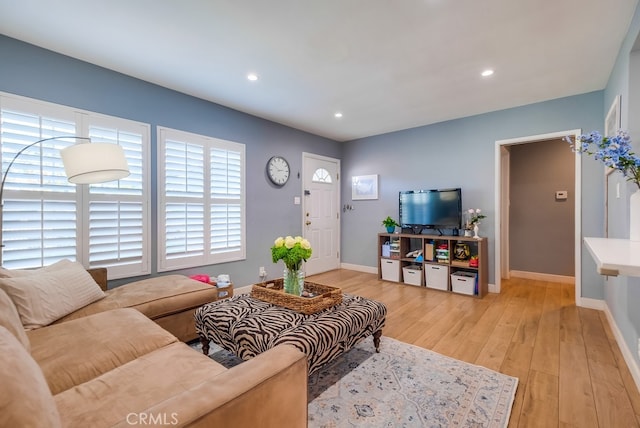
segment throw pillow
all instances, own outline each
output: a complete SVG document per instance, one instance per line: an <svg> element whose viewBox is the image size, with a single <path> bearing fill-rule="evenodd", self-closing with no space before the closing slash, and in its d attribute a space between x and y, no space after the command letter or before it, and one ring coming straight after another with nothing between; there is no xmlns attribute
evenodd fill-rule
<svg viewBox="0 0 640 428"><path fill-rule="evenodd" d="M66 315L104 297L104 293L86 270L79 263L71 263L68 267L32 275L9 278L0 278L0 286L12 299L20 316L24 328L28 330L45 326Z"/></svg>
<svg viewBox="0 0 640 428"><path fill-rule="evenodd" d="M0 326L0 386L0 410L0 426L7 427L35 427L39 426L60 427L61 423L58 411L48 385L40 368L26 350L8 330Z"/></svg>
<svg viewBox="0 0 640 428"><path fill-rule="evenodd" d="M26 270L12 269L12 270L0 267L0 278L11 278L15 277L35 275L59 270L64 269L75 263L67 259L63 259L51 265L40 268L34 269L24 269Z"/></svg>
<svg viewBox="0 0 640 428"><path fill-rule="evenodd" d="M27 336L17 310L11 298L0 288L0 326L4 327L16 337L22 344L26 350L30 352L30 342Z"/></svg>

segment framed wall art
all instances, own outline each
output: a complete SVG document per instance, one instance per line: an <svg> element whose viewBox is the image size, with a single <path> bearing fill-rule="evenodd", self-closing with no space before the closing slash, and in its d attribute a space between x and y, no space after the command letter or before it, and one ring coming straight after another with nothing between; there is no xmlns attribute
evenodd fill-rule
<svg viewBox="0 0 640 428"><path fill-rule="evenodd" d="M352 200L367 200L378 199L378 174L372 175L352 176Z"/></svg>

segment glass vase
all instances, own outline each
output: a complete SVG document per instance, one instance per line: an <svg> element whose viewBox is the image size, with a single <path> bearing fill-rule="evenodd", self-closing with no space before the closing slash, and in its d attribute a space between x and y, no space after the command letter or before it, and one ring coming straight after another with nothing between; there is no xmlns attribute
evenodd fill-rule
<svg viewBox="0 0 640 428"><path fill-rule="evenodd" d="M300 270L290 269L284 269L283 280L283 284L284 292L288 294L292 294L297 296L301 296L304 289L304 272Z"/></svg>

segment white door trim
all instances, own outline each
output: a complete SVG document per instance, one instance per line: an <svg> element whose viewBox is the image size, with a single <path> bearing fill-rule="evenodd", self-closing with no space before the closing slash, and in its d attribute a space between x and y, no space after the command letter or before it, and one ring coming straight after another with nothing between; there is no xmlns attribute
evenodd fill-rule
<svg viewBox="0 0 640 428"><path fill-rule="evenodd" d="M494 208L495 214L495 252L494 256L495 264L494 268L495 282L495 292L500 292L502 267L502 234L508 233L502 229L505 225L501 220L502 204L503 206L502 183L503 167L502 150L504 146L563 138L567 135L577 139L581 133L580 128L564 131L495 141L495 161L496 169L494 194L496 195ZM581 306L581 259L582 239L581 216L581 160L580 153L575 153L575 161L574 190L575 194L574 223L575 229L574 233L575 239L574 247L575 255L575 297L577 306Z"/></svg>
<svg viewBox="0 0 640 428"><path fill-rule="evenodd" d="M509 229L510 191L510 152L505 145L500 146L501 158L500 171L502 175L501 179L500 212L502 229L499 231L502 232L500 240L501 253L501 258L499 262L501 265L501 278L510 279L510 242Z"/></svg>

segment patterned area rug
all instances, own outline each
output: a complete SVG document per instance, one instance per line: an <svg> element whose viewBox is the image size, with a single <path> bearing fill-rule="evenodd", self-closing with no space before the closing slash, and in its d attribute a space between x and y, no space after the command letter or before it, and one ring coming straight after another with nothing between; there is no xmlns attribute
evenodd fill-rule
<svg viewBox="0 0 640 428"><path fill-rule="evenodd" d="M518 379L478 366L473 365L383 336L379 354L375 352L370 338L358 344L350 351L318 371L309 378L309 427L507 427L517 385ZM228 367L239 364L243 361L213 344L210 357Z"/></svg>

